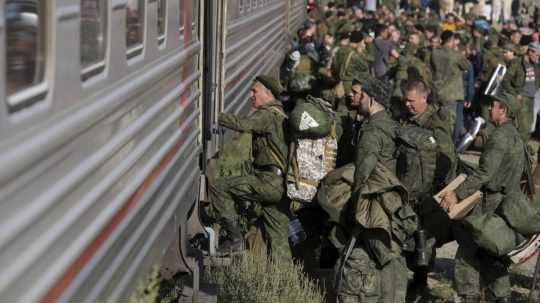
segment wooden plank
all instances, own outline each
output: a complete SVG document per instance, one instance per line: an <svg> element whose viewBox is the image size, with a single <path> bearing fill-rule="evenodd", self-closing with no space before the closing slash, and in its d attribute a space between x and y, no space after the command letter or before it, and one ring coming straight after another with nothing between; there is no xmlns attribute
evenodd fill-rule
<svg viewBox="0 0 540 303"><path fill-rule="evenodd" d="M481 200L483 194L479 191L476 191L475 193L459 202L451 208L447 212L450 218L455 220L464 218ZM441 203L443 194L449 191L453 191L467 179L467 175L461 174L457 177L438 193L433 197L439 204Z"/></svg>

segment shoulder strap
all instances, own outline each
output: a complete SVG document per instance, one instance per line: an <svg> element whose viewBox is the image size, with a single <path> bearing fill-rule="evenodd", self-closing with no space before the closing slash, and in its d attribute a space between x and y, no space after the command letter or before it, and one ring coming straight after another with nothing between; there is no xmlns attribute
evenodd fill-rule
<svg viewBox="0 0 540 303"><path fill-rule="evenodd" d="M350 64L350 62L355 51L350 51L348 55L347 56L344 66L340 74L340 78L343 78L344 74L345 76L346 71Z"/></svg>
<svg viewBox="0 0 540 303"><path fill-rule="evenodd" d="M288 117L282 109L276 106L270 106L269 109L273 111L283 118L286 119L288 119Z"/></svg>

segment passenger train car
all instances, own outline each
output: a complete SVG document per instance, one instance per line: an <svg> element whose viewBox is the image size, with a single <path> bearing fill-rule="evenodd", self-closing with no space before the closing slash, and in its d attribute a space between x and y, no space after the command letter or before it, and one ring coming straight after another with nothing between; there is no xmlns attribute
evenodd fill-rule
<svg viewBox="0 0 540 303"><path fill-rule="evenodd" d="M197 202L208 159L217 155L221 133L216 125L219 111L247 113L249 109L248 90L254 75L272 72L283 58L289 39L305 18L305 0L55 0L0 0L0 97L3 101L0 109L0 302L121 302L127 299L137 283L145 278L150 270L168 256L173 256L173 270L194 270L186 252L189 238L196 231L189 228L197 225Z"/></svg>

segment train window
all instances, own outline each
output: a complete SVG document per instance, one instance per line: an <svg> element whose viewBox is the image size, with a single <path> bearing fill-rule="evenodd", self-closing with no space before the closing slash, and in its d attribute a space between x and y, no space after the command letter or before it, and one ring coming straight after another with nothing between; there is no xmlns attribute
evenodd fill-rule
<svg viewBox="0 0 540 303"><path fill-rule="evenodd" d="M81 16L80 39L80 59L82 70L82 79L85 80L103 71L105 67L105 56L107 41L106 37L107 21L107 4L106 0L81 0Z"/></svg>
<svg viewBox="0 0 540 303"><path fill-rule="evenodd" d="M193 1L191 5L191 13L192 23L191 21L192 27L192 38L194 38L197 36L199 21L199 9L200 1Z"/></svg>
<svg viewBox="0 0 540 303"><path fill-rule="evenodd" d="M6 31L6 57L7 101L10 111L32 104L36 101L36 94L34 90L27 90L30 88L37 87L44 83L44 76L46 52L45 44L46 40L45 5L45 1L32 1L6 0L5 5ZM41 95L37 97L39 99L45 95Z"/></svg>
<svg viewBox="0 0 540 303"><path fill-rule="evenodd" d="M244 13L244 0L240 0L238 1L239 5L239 12L240 14Z"/></svg>
<svg viewBox="0 0 540 303"><path fill-rule="evenodd" d="M166 19L166 0L159 0L157 4L158 14L158 24L157 22L158 30L158 40L159 44L162 44L165 40Z"/></svg>
<svg viewBox="0 0 540 303"><path fill-rule="evenodd" d="M258 0L253 0L253 3L252 8L255 9L256 9L258 4Z"/></svg>
<svg viewBox="0 0 540 303"><path fill-rule="evenodd" d="M179 15L180 33L183 33L184 27L184 0L179 0Z"/></svg>
<svg viewBox="0 0 540 303"><path fill-rule="evenodd" d="M126 15L127 24L126 25L127 30L126 35L126 43L128 59L138 55L142 53L143 49L144 25L144 20L145 16L144 12L144 0L128 0L126 10L127 10Z"/></svg>

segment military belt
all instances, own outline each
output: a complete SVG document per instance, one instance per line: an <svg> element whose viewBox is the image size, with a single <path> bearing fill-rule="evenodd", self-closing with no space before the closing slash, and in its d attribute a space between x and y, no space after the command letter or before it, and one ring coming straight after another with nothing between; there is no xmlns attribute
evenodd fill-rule
<svg viewBox="0 0 540 303"><path fill-rule="evenodd" d="M283 176L283 173L281 169L275 166L271 165L267 165L265 166L255 166L255 169L258 170L267 172L271 172L277 175L278 176Z"/></svg>

